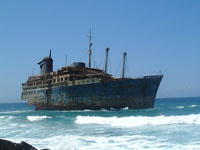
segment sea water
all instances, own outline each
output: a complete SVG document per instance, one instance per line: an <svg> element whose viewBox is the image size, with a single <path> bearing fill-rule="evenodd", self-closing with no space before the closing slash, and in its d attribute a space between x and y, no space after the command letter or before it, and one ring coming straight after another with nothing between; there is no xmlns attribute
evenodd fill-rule
<svg viewBox="0 0 200 150"><path fill-rule="evenodd" d="M151 109L137 110L128 110L128 108L124 108L119 110L104 110L94 111L90 110L78 111L35 111L33 106L29 106L23 103L4 104L0 104L0 138L10 140L14 142L18 142L25 141L39 149L46 148L53 150L93 150L97 149L106 150L114 149L127 150L174 150L200 150L200 98L176 98L174 99L156 99L155 107Z"/></svg>

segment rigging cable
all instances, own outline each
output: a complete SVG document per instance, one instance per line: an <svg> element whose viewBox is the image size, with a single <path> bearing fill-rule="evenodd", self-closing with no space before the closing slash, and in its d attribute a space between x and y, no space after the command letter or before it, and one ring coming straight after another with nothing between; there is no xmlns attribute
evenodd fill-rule
<svg viewBox="0 0 200 150"><path fill-rule="evenodd" d="M84 61L86 57L88 54L88 52L86 52L84 56L83 54L83 58L82 56L81 61Z"/></svg>
<svg viewBox="0 0 200 150"><path fill-rule="evenodd" d="M122 60L123 59L121 59L117 69L115 73L115 75L116 77L118 72L120 65L121 67Z"/></svg>
<svg viewBox="0 0 200 150"><path fill-rule="evenodd" d="M128 65L128 59L126 57L126 67L125 68L127 73L127 77L130 77Z"/></svg>
<svg viewBox="0 0 200 150"><path fill-rule="evenodd" d="M99 69L102 63L104 58L105 58L105 53L101 59L100 64L99 63L98 67Z"/></svg>
<svg viewBox="0 0 200 150"><path fill-rule="evenodd" d="M90 55L92 56L92 59L94 63L93 66L94 64L94 69L95 67L95 60L93 56L94 55Z"/></svg>
<svg viewBox="0 0 200 150"><path fill-rule="evenodd" d="M110 56L108 56L109 58L108 59L111 72L111 76L112 74L112 70L111 63Z"/></svg>

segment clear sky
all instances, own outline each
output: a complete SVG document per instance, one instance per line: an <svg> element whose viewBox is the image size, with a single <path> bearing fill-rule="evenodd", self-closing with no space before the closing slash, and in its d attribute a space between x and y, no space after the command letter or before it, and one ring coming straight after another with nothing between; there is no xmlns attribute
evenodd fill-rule
<svg viewBox="0 0 200 150"><path fill-rule="evenodd" d="M105 48L110 47L108 71L119 77L121 73L121 68L117 69L122 59L122 52L127 51L128 73L129 77L137 77L163 73L164 77L159 89L157 97L181 97L200 96L200 0L58 0L34 0L30 1L24 0L0 0L0 102L20 102L21 96L21 83L26 81L28 76L32 74L34 67L34 74L39 74L39 67L37 64L43 57L48 55L50 47L52 50L52 56L54 60L54 71L65 65L65 58L67 54L67 65L75 61L83 61L88 63L88 34L90 27L92 30L93 37L92 58L92 64L96 64L103 69L103 64L102 59L105 55Z"/></svg>

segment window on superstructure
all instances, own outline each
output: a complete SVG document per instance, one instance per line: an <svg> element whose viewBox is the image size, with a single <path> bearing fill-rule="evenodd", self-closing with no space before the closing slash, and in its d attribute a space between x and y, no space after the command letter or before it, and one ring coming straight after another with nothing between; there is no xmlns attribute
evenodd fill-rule
<svg viewBox="0 0 200 150"><path fill-rule="evenodd" d="M60 82L60 79L57 79L57 82Z"/></svg>
<svg viewBox="0 0 200 150"><path fill-rule="evenodd" d="M63 81L63 78L61 78L61 81Z"/></svg>
<svg viewBox="0 0 200 150"><path fill-rule="evenodd" d="M67 77L65 77L65 80L67 80Z"/></svg>

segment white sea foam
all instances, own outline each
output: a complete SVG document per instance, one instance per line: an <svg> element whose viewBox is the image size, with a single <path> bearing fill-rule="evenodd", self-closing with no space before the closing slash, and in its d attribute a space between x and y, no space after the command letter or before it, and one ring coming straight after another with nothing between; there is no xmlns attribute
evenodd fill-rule
<svg viewBox="0 0 200 150"><path fill-rule="evenodd" d="M82 111L88 112L90 111L94 111L94 110L86 109Z"/></svg>
<svg viewBox="0 0 200 150"><path fill-rule="evenodd" d="M195 150L200 149L200 145L197 143L190 143L184 144L172 143L167 140L163 139L153 136L138 135L124 136L114 136L110 137L104 136L89 136L69 135L61 135L57 136L52 136L44 138L34 139L29 138L27 139L8 139L10 140L18 143L22 141L28 142L30 144L39 149L48 148L54 150L76 150L97 149L106 150L110 149L135 150L167 150Z"/></svg>
<svg viewBox="0 0 200 150"><path fill-rule="evenodd" d="M195 108L193 107L198 107L198 105L191 105L188 107Z"/></svg>
<svg viewBox="0 0 200 150"><path fill-rule="evenodd" d="M121 109L123 110L128 110L128 107L124 107L124 108Z"/></svg>
<svg viewBox="0 0 200 150"><path fill-rule="evenodd" d="M51 111L54 112L65 113L78 112L84 112L97 111L95 110L86 109L82 110L69 110L55 111Z"/></svg>
<svg viewBox="0 0 200 150"><path fill-rule="evenodd" d="M27 119L30 121L35 122L33 121L38 121L46 119L50 118L49 119L53 117L45 116L27 116Z"/></svg>
<svg viewBox="0 0 200 150"><path fill-rule="evenodd" d="M13 116L0 116L0 119L10 120L16 118Z"/></svg>
<svg viewBox="0 0 200 150"><path fill-rule="evenodd" d="M107 117L89 116L77 116L75 122L77 124L98 124L115 126L124 127L132 127L150 125L161 125L180 124L200 124L200 114L192 114L194 115L176 116L157 116L153 117L141 116L120 117Z"/></svg>
<svg viewBox="0 0 200 150"><path fill-rule="evenodd" d="M104 150L111 149L122 149L139 148L138 146L140 145L140 148L145 146L147 144L154 146L158 146L154 143L157 139L153 136L143 136L139 135L127 136L116 136L112 137L102 136L89 136L69 135L58 135L60 136L55 136L49 137L42 139L20 139L21 141L25 141L31 144L37 148L44 149L42 148L47 148L55 150L77 150L96 149L100 149ZM12 139L12 141L17 142L21 142L16 139Z"/></svg>
<svg viewBox="0 0 200 150"><path fill-rule="evenodd" d="M0 112L2 114L13 114L22 113L31 112L33 110L24 110L20 111L12 111Z"/></svg>
<svg viewBox="0 0 200 150"><path fill-rule="evenodd" d="M107 112L110 111L110 110L103 108L102 107L99 111Z"/></svg>
<svg viewBox="0 0 200 150"><path fill-rule="evenodd" d="M185 107L183 106L178 106L175 108L182 109Z"/></svg>
<svg viewBox="0 0 200 150"><path fill-rule="evenodd" d="M0 119L2 119L6 118L6 116L0 116Z"/></svg>

